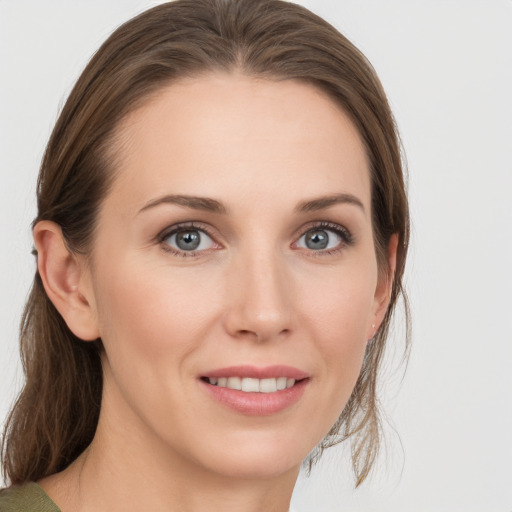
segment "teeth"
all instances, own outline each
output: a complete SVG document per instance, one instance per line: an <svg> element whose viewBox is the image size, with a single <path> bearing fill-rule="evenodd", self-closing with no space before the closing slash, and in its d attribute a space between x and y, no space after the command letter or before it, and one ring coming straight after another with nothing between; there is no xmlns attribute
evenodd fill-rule
<svg viewBox="0 0 512 512"><path fill-rule="evenodd" d="M271 393L277 391L277 379L271 378L266 378L268 379L264 379L260 380L259 387L259 391L265 393Z"/></svg>
<svg viewBox="0 0 512 512"><path fill-rule="evenodd" d="M295 379L283 377L262 379L250 378L231 377L227 378L208 378L210 384L246 392L252 392L271 393L289 388L290 388L296 383Z"/></svg>
<svg viewBox="0 0 512 512"><path fill-rule="evenodd" d="M241 390L242 388L242 382L240 378L238 377L228 377L226 387L231 388L229 389Z"/></svg>
<svg viewBox="0 0 512 512"><path fill-rule="evenodd" d="M259 386L260 381L258 379L252 378L243 378L241 382L241 387L242 391L247 392L258 392L260 391Z"/></svg>
<svg viewBox="0 0 512 512"><path fill-rule="evenodd" d="M285 377L281 377L277 379L276 380L277 390L281 390L286 389L287 383L287 378Z"/></svg>

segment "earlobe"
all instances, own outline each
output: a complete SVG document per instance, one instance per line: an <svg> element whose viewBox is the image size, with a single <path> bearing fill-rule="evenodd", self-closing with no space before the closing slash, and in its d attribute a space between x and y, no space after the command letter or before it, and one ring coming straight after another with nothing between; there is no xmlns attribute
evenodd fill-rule
<svg viewBox="0 0 512 512"><path fill-rule="evenodd" d="M379 329L388 308L391 297L396 267L397 250L399 241L398 234L393 234L390 238L387 250L387 266L386 270L381 272L378 282L375 294L374 307L374 318L373 316L370 335L367 339L371 339Z"/></svg>
<svg viewBox="0 0 512 512"><path fill-rule="evenodd" d="M99 336L95 313L92 307L89 289L85 290L83 269L76 255L69 250L64 240L60 226L52 221L40 221L35 225L33 234L37 252L37 260L39 274L42 280L47 295L61 315L71 331L79 338L87 341L96 340Z"/></svg>

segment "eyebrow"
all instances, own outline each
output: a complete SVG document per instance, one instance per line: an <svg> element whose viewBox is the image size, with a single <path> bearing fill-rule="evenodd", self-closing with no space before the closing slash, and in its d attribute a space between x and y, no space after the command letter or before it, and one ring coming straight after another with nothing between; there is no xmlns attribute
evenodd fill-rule
<svg viewBox="0 0 512 512"><path fill-rule="evenodd" d="M339 193L320 197L309 200L302 201L296 206L295 211L304 213L317 211L328 208L337 204L350 204L359 207L365 213L365 209L362 201L352 194Z"/></svg>
<svg viewBox="0 0 512 512"><path fill-rule="evenodd" d="M211 198L183 195L166 195L150 201L144 205L138 213L139 213L163 204L174 204L192 209L206 211L221 214L226 214L227 210L223 204L216 200Z"/></svg>
<svg viewBox="0 0 512 512"><path fill-rule="evenodd" d="M141 208L138 213L140 213L163 204L174 204L188 208L220 214L227 214L227 208L220 202L212 198L184 195L166 195L150 201ZM328 208L337 204L351 204L357 206L364 212L365 210L363 203L355 196L351 194L339 193L303 201L299 202L295 209L296 212L301 213L313 212Z"/></svg>

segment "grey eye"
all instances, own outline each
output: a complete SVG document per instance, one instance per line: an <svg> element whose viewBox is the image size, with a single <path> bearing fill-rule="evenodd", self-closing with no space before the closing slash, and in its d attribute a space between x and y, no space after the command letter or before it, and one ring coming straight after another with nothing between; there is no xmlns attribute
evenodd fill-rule
<svg viewBox="0 0 512 512"><path fill-rule="evenodd" d="M214 245L213 241L204 231L196 229L181 229L167 237L164 241L170 247L183 252L187 252L204 250L212 248Z"/></svg>
<svg viewBox="0 0 512 512"><path fill-rule="evenodd" d="M333 230L327 229L320 229L311 229L301 236L297 243L297 247L306 248L315 251L319 251L327 249L331 249L337 247L342 241L342 237Z"/></svg>
<svg viewBox="0 0 512 512"><path fill-rule="evenodd" d="M306 233L305 238L305 243L307 248L314 250L318 250L325 249L327 246L329 241L329 237L328 233L324 230L317 230Z"/></svg>
<svg viewBox="0 0 512 512"><path fill-rule="evenodd" d="M200 245L201 239L200 233L197 231L184 231L176 234L176 244L178 248L185 251L196 250L199 245Z"/></svg>

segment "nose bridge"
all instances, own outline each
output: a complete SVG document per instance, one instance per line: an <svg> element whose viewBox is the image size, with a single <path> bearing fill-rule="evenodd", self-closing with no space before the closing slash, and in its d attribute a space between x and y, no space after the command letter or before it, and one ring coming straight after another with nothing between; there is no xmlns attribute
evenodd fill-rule
<svg viewBox="0 0 512 512"><path fill-rule="evenodd" d="M230 310L228 314L228 328L231 333L237 336L252 336L261 341L291 331L292 315L291 289L289 285L284 257L277 248L267 241L256 246L248 247L239 253L232 278L232 296L230 300Z"/></svg>

